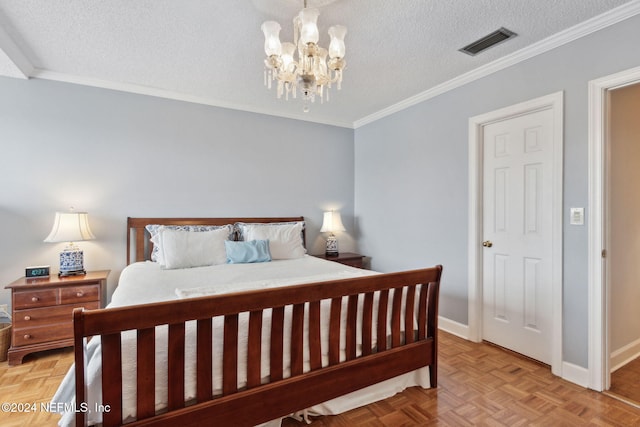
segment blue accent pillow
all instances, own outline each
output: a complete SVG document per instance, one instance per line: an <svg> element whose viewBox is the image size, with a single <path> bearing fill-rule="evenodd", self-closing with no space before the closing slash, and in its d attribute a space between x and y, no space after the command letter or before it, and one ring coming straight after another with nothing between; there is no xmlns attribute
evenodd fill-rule
<svg viewBox="0 0 640 427"><path fill-rule="evenodd" d="M269 240L236 241L230 241L225 241L225 246L227 257L227 263L231 264L238 263L250 263L267 262L271 261L271 256L269 248Z"/></svg>

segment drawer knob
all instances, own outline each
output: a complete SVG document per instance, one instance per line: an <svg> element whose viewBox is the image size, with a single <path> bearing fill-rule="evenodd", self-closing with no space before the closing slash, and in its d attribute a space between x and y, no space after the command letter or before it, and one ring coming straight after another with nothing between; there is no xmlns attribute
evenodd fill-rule
<svg viewBox="0 0 640 427"><path fill-rule="evenodd" d="M78 297L82 297L84 295L83 292L77 292L76 295Z"/></svg>
<svg viewBox="0 0 640 427"><path fill-rule="evenodd" d="M31 320L31 317L29 315L25 315L27 316L24 316L24 320L27 321Z"/></svg>
<svg viewBox="0 0 640 427"><path fill-rule="evenodd" d="M31 335L27 334L25 334L24 337L24 339L31 339Z"/></svg>
<svg viewBox="0 0 640 427"><path fill-rule="evenodd" d="M40 300L39 299L37 296L33 296L31 299L32 302L36 302Z"/></svg>

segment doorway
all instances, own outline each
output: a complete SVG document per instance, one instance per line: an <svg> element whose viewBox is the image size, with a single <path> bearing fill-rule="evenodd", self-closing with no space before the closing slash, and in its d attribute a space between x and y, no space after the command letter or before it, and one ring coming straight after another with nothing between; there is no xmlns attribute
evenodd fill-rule
<svg viewBox="0 0 640 427"><path fill-rule="evenodd" d="M502 253L489 253L494 243L486 238L495 220L493 208L485 209L485 197L492 191L487 187L496 184L492 176L499 178L507 175L484 170L492 166L486 162L487 144L493 144L488 152L495 151L504 145L500 141L505 133L504 129L497 129L497 140L485 141L488 136L487 130L499 124L520 122L520 139L514 144L523 152L536 152L542 149L535 144L540 123L531 124L534 117L548 124L547 164L541 169L533 162L531 167L523 168L523 163L513 175L518 181L515 186L525 190L509 202L520 208L530 206L528 219L512 224L524 232L518 239L525 243L521 248L536 251L536 244L532 239L529 243L524 235L529 227L534 235L545 215L547 234L538 238L547 242L542 244L547 260L539 263L541 257L519 253L520 262L508 268L516 274L525 273L521 281L528 282L521 286L521 294L517 296L515 304L525 308L517 314L520 329L508 332L514 340L496 344L527 354L528 335L537 336L543 328L547 336L543 341L547 351L529 355L551 365L553 374L561 376L562 363L562 164L563 142L563 93L553 94L471 118L469 124L469 336L472 341L493 340L505 334L500 331L494 334L493 329L496 324L501 327L507 323L506 318L495 311L496 301L503 305L504 313L514 311L506 305L506 300L495 299L505 287L494 286L497 292L486 286L487 282L498 285L494 265L505 265L496 262L508 258ZM546 294L539 292L536 281L545 282ZM499 198L491 201L488 205L501 206ZM547 316L546 320L536 317L544 312ZM548 181L544 184L537 178L543 176ZM520 218L527 218L527 214L520 212ZM535 189L545 186L546 190L542 192ZM534 208L544 206L544 212ZM543 303L544 310L536 312ZM510 219L517 216L513 213L509 213ZM527 131L532 138L527 140Z"/></svg>
<svg viewBox="0 0 640 427"><path fill-rule="evenodd" d="M637 120L640 112L640 82L621 88L609 90L607 100L609 106L608 133L608 164L607 206L608 218L605 232L609 237L606 271L609 305L616 308L610 311L608 332L610 344L610 367L611 377L609 391L622 398L628 399L640 406L640 317L637 310L640 305L640 287L637 280L640 274L640 202L636 195L640 181L640 122Z"/></svg>
<svg viewBox="0 0 640 427"><path fill-rule="evenodd" d="M640 214L640 205L636 213L634 204L640 176L635 173L640 157L639 126L637 120L640 105L640 67L590 82L590 137L589 141L590 165L590 207L592 218L589 228L589 343L589 387L599 391L610 390L640 404L640 391L624 381L634 376L634 364L640 364L640 361L632 362L640 356L640 320L637 314L640 290L632 274L640 256L640 247L635 244L635 228L640 226L635 220ZM617 385L611 378L618 378Z"/></svg>

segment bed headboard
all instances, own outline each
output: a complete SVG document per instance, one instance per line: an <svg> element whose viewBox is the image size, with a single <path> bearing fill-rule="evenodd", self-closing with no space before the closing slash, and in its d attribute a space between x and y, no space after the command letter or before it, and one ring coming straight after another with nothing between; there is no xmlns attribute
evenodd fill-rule
<svg viewBox="0 0 640 427"><path fill-rule="evenodd" d="M296 217L261 217L215 218L137 218L127 217L127 265L134 262L150 260L151 251L154 245L150 241L150 234L146 231L145 226L149 224L170 225L220 225L233 224L237 222L254 223L266 223L283 222L304 221L304 217L300 216ZM303 243L306 247L305 232L303 228ZM132 254L134 255L133 261Z"/></svg>

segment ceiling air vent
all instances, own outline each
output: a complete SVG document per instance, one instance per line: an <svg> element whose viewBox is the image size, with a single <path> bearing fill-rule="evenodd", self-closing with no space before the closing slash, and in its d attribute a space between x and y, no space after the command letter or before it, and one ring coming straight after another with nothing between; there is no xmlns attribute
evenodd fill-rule
<svg viewBox="0 0 640 427"><path fill-rule="evenodd" d="M517 34L503 27L464 47L460 51L467 54L474 56L483 51L504 41L517 36Z"/></svg>

